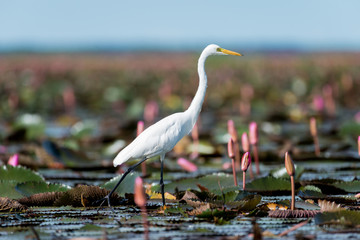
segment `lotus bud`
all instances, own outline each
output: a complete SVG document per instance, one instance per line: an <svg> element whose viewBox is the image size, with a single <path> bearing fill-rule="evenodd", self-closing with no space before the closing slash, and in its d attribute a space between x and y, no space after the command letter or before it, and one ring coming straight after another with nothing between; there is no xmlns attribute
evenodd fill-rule
<svg viewBox="0 0 360 240"><path fill-rule="evenodd" d="M235 143L236 142L238 141L238 136L237 131L234 124L233 120L228 120L228 124L227 122L228 128L228 132Z"/></svg>
<svg viewBox="0 0 360 240"><path fill-rule="evenodd" d="M250 150L250 146L248 136L246 132L245 131L242 135L241 139L242 147L243 151L245 152L249 152Z"/></svg>
<svg viewBox="0 0 360 240"><path fill-rule="evenodd" d="M146 204L146 199L144 190L143 185L143 181L141 177L137 177L135 180L134 193L134 202L140 207L144 207Z"/></svg>
<svg viewBox="0 0 360 240"><path fill-rule="evenodd" d="M360 157L360 136L358 136L358 151Z"/></svg>
<svg viewBox="0 0 360 240"><path fill-rule="evenodd" d="M317 136L317 132L316 119L313 117L311 117L310 120L310 132L313 137L316 137Z"/></svg>
<svg viewBox="0 0 360 240"><path fill-rule="evenodd" d="M142 121L138 121L137 126L137 136L141 134L144 130L144 122Z"/></svg>
<svg viewBox="0 0 360 240"><path fill-rule="evenodd" d="M15 154L11 156L8 161L8 165L14 166L14 167L19 165L19 155L17 154Z"/></svg>
<svg viewBox="0 0 360 240"><path fill-rule="evenodd" d="M250 152L247 152L243 155L241 163L241 168L243 172L246 172L248 168L250 165L251 161L251 157L249 153Z"/></svg>
<svg viewBox="0 0 360 240"><path fill-rule="evenodd" d="M180 158L177 160L177 164L180 166L185 170L189 172L194 172L198 170L197 166L193 163L184 158Z"/></svg>
<svg viewBox="0 0 360 240"><path fill-rule="evenodd" d="M154 121L157 116L159 111L159 107L156 101L150 101L146 103L144 110L144 118L146 123L147 121L147 124L154 122Z"/></svg>
<svg viewBox="0 0 360 240"><path fill-rule="evenodd" d="M322 112L324 109L324 102L323 98L319 95L315 95L317 96L314 96L313 101L313 106L314 110L318 112Z"/></svg>
<svg viewBox="0 0 360 240"><path fill-rule="evenodd" d="M258 140L258 130L256 122L251 122L249 126L249 137L250 143L254 145L257 144Z"/></svg>
<svg viewBox="0 0 360 240"><path fill-rule="evenodd" d="M285 154L285 167L287 172L289 176L294 176L295 174L295 169L293 161L287 151Z"/></svg>
<svg viewBox="0 0 360 240"><path fill-rule="evenodd" d="M229 158L235 158L234 149L234 143L231 137L228 142L228 154Z"/></svg>

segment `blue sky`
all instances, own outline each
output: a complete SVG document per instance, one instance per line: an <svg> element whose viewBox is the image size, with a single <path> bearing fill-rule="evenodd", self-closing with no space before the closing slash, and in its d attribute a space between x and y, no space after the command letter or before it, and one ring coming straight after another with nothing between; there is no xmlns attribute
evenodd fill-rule
<svg viewBox="0 0 360 240"><path fill-rule="evenodd" d="M191 0L174 1L164 0L157 1L83 0L71 0L51 1L47 0L29 1L12 0L2 1L0 19L0 49L24 45L30 46L59 47L106 46L145 46L161 48L189 48L214 43L221 45L233 45L258 47L267 46L281 47L296 46L311 49L337 49L360 50L360 1L356 0L335 1L331 0L314 0L292 1L284 0L260 1L256 0L250 1L235 0L231 1Z"/></svg>

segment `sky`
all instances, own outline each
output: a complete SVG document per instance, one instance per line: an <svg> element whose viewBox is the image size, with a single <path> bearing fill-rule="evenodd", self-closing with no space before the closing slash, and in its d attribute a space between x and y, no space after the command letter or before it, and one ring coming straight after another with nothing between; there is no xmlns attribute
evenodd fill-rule
<svg viewBox="0 0 360 240"><path fill-rule="evenodd" d="M311 50L341 50L360 51L360 0L309 0L295 1L281 0L263 1L257 0L247 1L237 0L221 1L203 0L183 0L179 1L161 0L157 1L83 0L40 0L29 1L12 0L0 2L0 50L16 48L24 46L40 48L58 48L117 47L133 49L139 48L176 49L189 49L213 43L223 46L227 45L246 46L254 48L299 48Z"/></svg>

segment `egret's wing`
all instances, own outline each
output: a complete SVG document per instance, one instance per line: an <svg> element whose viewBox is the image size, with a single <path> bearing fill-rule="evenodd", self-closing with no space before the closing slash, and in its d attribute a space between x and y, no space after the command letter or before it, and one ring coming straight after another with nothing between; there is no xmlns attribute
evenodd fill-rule
<svg viewBox="0 0 360 240"><path fill-rule="evenodd" d="M171 150L182 137L187 134L187 121L184 121L184 113L175 113L163 119L146 129L132 142L118 154L114 160L114 166L120 165L130 159L136 159L146 157L151 157L159 155L162 153L165 153Z"/></svg>

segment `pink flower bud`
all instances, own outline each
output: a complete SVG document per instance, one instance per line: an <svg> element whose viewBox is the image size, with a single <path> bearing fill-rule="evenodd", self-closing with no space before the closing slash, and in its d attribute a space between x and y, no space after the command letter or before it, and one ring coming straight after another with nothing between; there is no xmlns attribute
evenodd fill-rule
<svg viewBox="0 0 360 240"><path fill-rule="evenodd" d="M287 172L289 176L294 176L295 174L295 169L293 161L287 151L285 154L285 167Z"/></svg>
<svg viewBox="0 0 360 240"><path fill-rule="evenodd" d="M251 157L249 153L250 152L246 152L243 156L241 162L241 168L243 172L246 172L249 166L250 166L251 161Z"/></svg>
<svg viewBox="0 0 360 240"><path fill-rule="evenodd" d="M316 119L313 117L311 117L310 120L310 132L313 137L317 136L317 132Z"/></svg>
<svg viewBox="0 0 360 240"><path fill-rule="evenodd" d="M355 121L360 124L360 111L356 113L354 117Z"/></svg>
<svg viewBox="0 0 360 240"><path fill-rule="evenodd" d="M258 130L257 123L255 122L251 122L249 125L249 137L250 143L254 145L257 144L258 140Z"/></svg>
<svg viewBox="0 0 360 240"><path fill-rule="evenodd" d="M246 152L250 151L250 146L248 136L246 132L245 131L242 135L241 139L242 147L243 151Z"/></svg>
<svg viewBox="0 0 360 240"><path fill-rule="evenodd" d="M228 154L229 158L235 158L234 149L234 143L231 137L228 142Z"/></svg>
<svg viewBox="0 0 360 240"><path fill-rule="evenodd" d="M8 165L14 166L14 167L19 165L19 158L18 154L15 154L11 156L8 161Z"/></svg>
<svg viewBox="0 0 360 240"><path fill-rule="evenodd" d="M199 139L199 134L198 123L196 122L191 132L191 135L194 141L198 141Z"/></svg>
<svg viewBox="0 0 360 240"><path fill-rule="evenodd" d="M314 110L318 112L322 112L324 109L324 102L323 98L319 95L315 95L317 96L314 96L313 101L313 106Z"/></svg>
<svg viewBox="0 0 360 240"><path fill-rule="evenodd" d="M360 157L360 136L358 136L358 151Z"/></svg>
<svg viewBox="0 0 360 240"><path fill-rule="evenodd" d="M197 166L193 163L184 158L179 158L177 161L178 165L182 167L185 170L189 172L194 172L198 170Z"/></svg>
<svg viewBox="0 0 360 240"><path fill-rule="evenodd" d="M137 126L137 136L141 134L144 130L144 122L142 121L138 121Z"/></svg>
<svg viewBox="0 0 360 240"><path fill-rule="evenodd" d="M147 123L153 123L158 114L159 110L159 108L157 102L153 101L150 101L146 103L144 110L144 118Z"/></svg>
<svg viewBox="0 0 360 240"><path fill-rule="evenodd" d="M230 135L233 141L236 142L238 141L238 136L237 131L234 124L233 120L228 120L228 124L227 122L228 128L228 132Z"/></svg>
<svg viewBox="0 0 360 240"><path fill-rule="evenodd" d="M143 185L143 181L141 177L137 177L135 180L134 193L134 202L140 207L144 207L146 204L146 199L144 190Z"/></svg>

